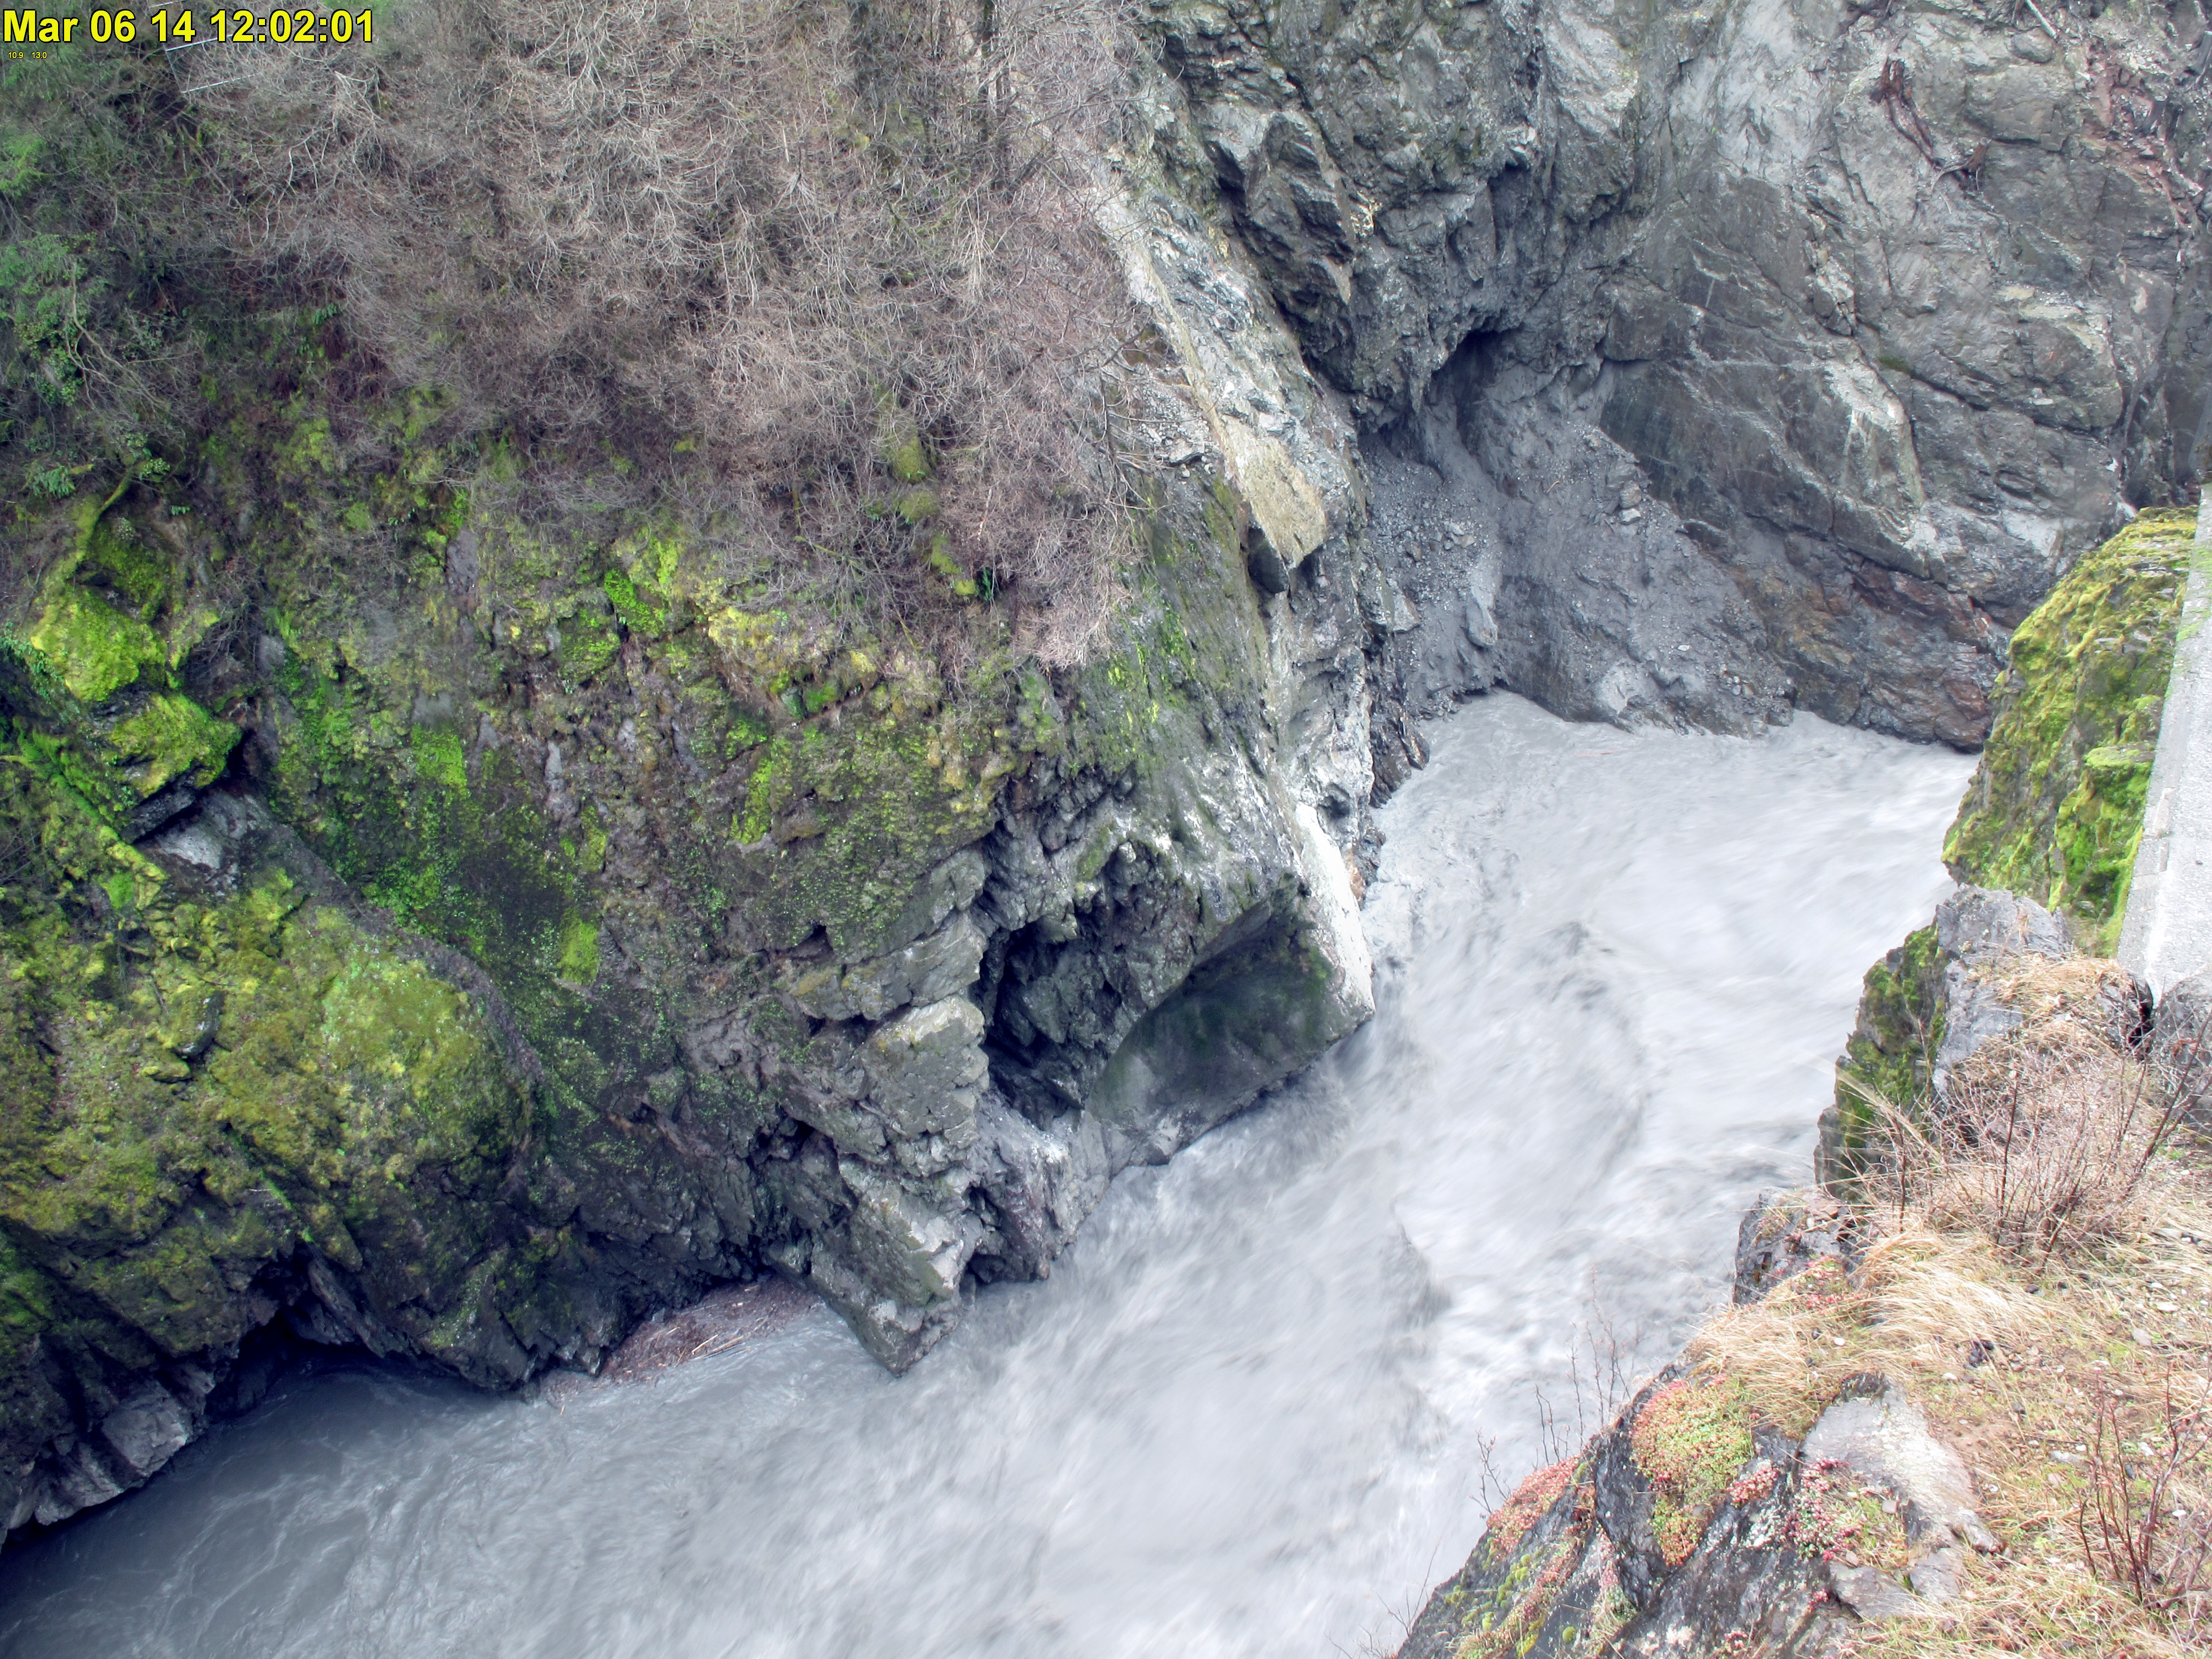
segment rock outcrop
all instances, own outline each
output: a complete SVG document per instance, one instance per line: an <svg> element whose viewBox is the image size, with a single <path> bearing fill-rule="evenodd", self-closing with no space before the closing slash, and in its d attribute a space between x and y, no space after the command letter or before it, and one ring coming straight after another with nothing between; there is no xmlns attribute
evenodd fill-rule
<svg viewBox="0 0 2212 1659"><path fill-rule="evenodd" d="M2014 634L1995 696L1996 714L1986 750L1944 848L1946 862L1958 879L2026 893L2064 915L2104 951L2118 938L2145 823L2148 790L2172 669L2195 514L2148 511L2081 561Z"/></svg>
<svg viewBox="0 0 2212 1659"><path fill-rule="evenodd" d="M1797 1441L1759 1424L1734 1380L1676 1364L1642 1388L1615 1421L1578 1453L1532 1475L1497 1512L1463 1570L1433 1593L1399 1651L1401 1659L1473 1659L1752 1651L1790 1656L1844 1654L1862 1621L1925 1616L1957 1596L1963 1552L1998 1547L1977 1511L1972 1480L1957 1452L1932 1434L1923 1416L1896 1383L1870 1373L1853 1377ZM1819 1190L1766 1199L1746 1218L1735 1290L1738 1306L1840 1268L1834 1200Z"/></svg>
<svg viewBox="0 0 2212 1659"><path fill-rule="evenodd" d="M2006 969L2022 957L2057 963L2075 956L2075 947L2064 922L2033 902L2006 890L1961 886L1939 905L1935 919L1868 971L1852 1035L1838 1062L1836 1101L1821 1116L1815 1176L1824 1186L1844 1182L1885 1136L1876 1103L1908 1112L1942 1096L1951 1075L1985 1044L2022 1025ZM2131 1046L2152 1028L2152 999L2148 987L2118 969L2097 984L2094 999L2107 1032L2119 1047Z"/></svg>
<svg viewBox="0 0 2212 1659"><path fill-rule="evenodd" d="M1157 2L1158 29L1231 213L1316 368L1345 392L1370 441L1381 551L1423 613L1391 660L1413 706L1500 680L1585 718L1674 717L1729 727L1792 702L1845 722L1971 746L1984 735L2006 636L2055 580L2126 514L2193 482L2205 438L2207 278L2198 209L2207 161L2201 18L2193 6L2118 9L2019 27L1970 8L1855 9L1817 0L1631 13L1543 3L1370 9Z"/></svg>

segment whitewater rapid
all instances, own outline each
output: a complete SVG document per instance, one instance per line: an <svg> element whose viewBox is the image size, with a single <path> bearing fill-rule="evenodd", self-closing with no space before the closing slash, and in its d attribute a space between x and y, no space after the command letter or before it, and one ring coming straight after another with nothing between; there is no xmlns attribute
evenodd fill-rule
<svg viewBox="0 0 2212 1659"><path fill-rule="evenodd" d="M1482 1527L1485 1469L1510 1482L1540 1455L1540 1389L1562 1435L1573 1432L1576 1332L1610 1329L1631 1369L1656 1365L1724 1286L1737 1213L1761 1187L1801 1182L1865 966L1927 918L1947 884L1936 854L1972 761L1806 720L1755 740L1572 726L1498 696L1433 728L1434 757L1380 815L1390 838L1364 912L1378 969L1378 1016L1293 1085L1158 1169L1125 1174L1048 1283L986 1290L959 1330L902 1380L890 1377L819 1307L775 1334L642 1383L524 1402L346 1358L324 1361L186 1451L145 1491L0 1558L0 1654L46 1656L473 1656L959 1659L1295 1659L1390 1650L1432 1583L1457 1567Z"/></svg>

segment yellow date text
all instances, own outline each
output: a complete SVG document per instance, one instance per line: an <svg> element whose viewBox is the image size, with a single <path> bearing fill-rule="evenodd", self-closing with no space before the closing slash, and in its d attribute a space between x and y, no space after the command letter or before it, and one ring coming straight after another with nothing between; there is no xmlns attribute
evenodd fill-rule
<svg viewBox="0 0 2212 1659"><path fill-rule="evenodd" d="M0 46L126 45L143 41L171 51L210 45L338 45L374 43L374 9L324 11L311 8L263 10L251 7L207 9L162 6L57 12L37 8L0 8Z"/></svg>

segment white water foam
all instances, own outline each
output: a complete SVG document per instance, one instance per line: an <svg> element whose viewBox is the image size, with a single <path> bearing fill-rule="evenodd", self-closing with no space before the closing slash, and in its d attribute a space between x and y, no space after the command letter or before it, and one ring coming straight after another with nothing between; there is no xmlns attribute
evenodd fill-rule
<svg viewBox="0 0 2212 1659"><path fill-rule="evenodd" d="M1537 1462L1535 1387L1571 1420L1568 1345L1591 1299L1653 1364L1724 1287L1737 1212L1761 1186L1800 1182L1865 966L1928 917L1946 884L1936 853L1971 762L1808 720L1755 741L1568 726L1516 699L1490 697L1435 728L1435 757L1382 813L1391 840L1364 914L1378 965L1379 1016L1296 1085L1161 1168L1125 1175L1048 1284L985 1291L964 1327L903 1380L889 1377L819 1309L774 1338L635 1386L532 1406L358 1363L329 1364L188 1450L147 1490L0 1560L0 1653L42 1656L474 1656L949 1659L1201 1659L1383 1652L1480 1531L1483 1438L1508 1480Z"/></svg>

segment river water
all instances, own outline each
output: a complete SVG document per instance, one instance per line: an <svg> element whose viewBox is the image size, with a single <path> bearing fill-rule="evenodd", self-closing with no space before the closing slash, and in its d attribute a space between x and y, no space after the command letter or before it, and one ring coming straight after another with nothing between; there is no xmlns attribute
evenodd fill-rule
<svg viewBox="0 0 2212 1659"><path fill-rule="evenodd" d="M987 1291L960 1329L903 1380L885 1376L818 1307L775 1335L640 1384L526 1404L350 1361L327 1362L185 1453L147 1490L0 1560L0 1653L70 1659L370 1656L1097 1659L1388 1653L1432 1582L1455 1570L1481 1529L1486 1471L1510 1482L1542 1455L1540 1392L1561 1436L1575 1429L1575 1375L1595 1387L1589 1341L1636 1370L1656 1364L1724 1287L1737 1212L1762 1186L1801 1181L1864 967L1928 915L1946 886L1936 850L1972 763L1810 720L1753 741L1574 726L1498 696L1434 728L1434 758L1382 813L1390 840L1365 912L1378 963L1378 1017L1290 1089L1159 1168L1124 1175L1048 1283Z"/></svg>

